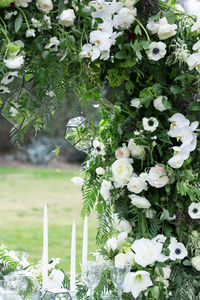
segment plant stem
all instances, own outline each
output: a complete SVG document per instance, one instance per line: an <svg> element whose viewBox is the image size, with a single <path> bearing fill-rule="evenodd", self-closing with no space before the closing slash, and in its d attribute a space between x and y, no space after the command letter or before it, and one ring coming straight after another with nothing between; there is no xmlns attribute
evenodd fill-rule
<svg viewBox="0 0 200 300"><path fill-rule="evenodd" d="M29 23L27 18L24 12L21 8L17 6L17 8L21 13L22 14L25 21L28 29L30 29Z"/></svg>
<svg viewBox="0 0 200 300"><path fill-rule="evenodd" d="M136 18L137 23L138 23L145 33L148 40L149 42L150 40L150 39L149 35L147 31L143 25L139 20L139 19Z"/></svg>

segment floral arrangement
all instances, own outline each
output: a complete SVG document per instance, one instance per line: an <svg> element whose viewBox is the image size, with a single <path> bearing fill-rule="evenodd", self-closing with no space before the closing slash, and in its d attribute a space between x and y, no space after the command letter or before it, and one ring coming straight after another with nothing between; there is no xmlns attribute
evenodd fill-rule
<svg viewBox="0 0 200 300"><path fill-rule="evenodd" d="M97 242L103 246L97 258L114 262L116 266L121 267L128 263L132 265L131 271L126 277L124 283L124 299L138 298L143 299L199 299L200 261L200 207L199 172L200 168L199 153L199 119L200 103L199 97L200 45L199 35L200 27L200 18L189 15L172 0L167 3L163 1L109 0L80 1L22 0L12 1L6 0L1 2L0 20L1 24L1 83L0 92L5 103L11 101L7 114L19 119L16 114L21 113L25 121L20 128L22 133L26 130L28 123L32 122L36 130L40 129L54 112L57 105L71 88L86 105L91 99L101 104L102 119L97 129L97 135L84 167L84 180L77 180L82 184L83 198L82 216L88 215L95 206L99 220ZM22 93L15 99L13 95L15 84L21 82L22 88L30 89L28 95Z"/></svg>

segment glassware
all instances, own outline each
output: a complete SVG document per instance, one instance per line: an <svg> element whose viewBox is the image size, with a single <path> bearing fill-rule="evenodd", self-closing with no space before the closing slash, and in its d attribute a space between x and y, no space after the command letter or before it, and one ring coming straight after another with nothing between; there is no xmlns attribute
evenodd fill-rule
<svg viewBox="0 0 200 300"><path fill-rule="evenodd" d="M15 289L16 288L12 285L10 285L4 280L0 280L0 300L22 300L21 296L18 293Z"/></svg>
<svg viewBox="0 0 200 300"><path fill-rule="evenodd" d="M129 273L131 269L131 265L127 265L123 268L118 268L114 266L110 268L110 272L113 283L118 292L118 299L121 300L122 300L122 293L124 280L125 276Z"/></svg>
<svg viewBox="0 0 200 300"><path fill-rule="evenodd" d="M94 298L94 290L100 281L103 267L103 265L95 261L88 261L86 265L82 265L81 263L82 273L82 280L89 289L90 295L90 300L93 300Z"/></svg>

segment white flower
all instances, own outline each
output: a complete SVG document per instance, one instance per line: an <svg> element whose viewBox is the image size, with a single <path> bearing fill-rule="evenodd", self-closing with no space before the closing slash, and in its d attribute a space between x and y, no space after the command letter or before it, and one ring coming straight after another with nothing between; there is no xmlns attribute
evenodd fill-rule
<svg viewBox="0 0 200 300"><path fill-rule="evenodd" d="M26 30L26 37L35 37L35 30L33 29L30 29Z"/></svg>
<svg viewBox="0 0 200 300"><path fill-rule="evenodd" d="M49 42L45 47L45 49L48 49L52 51L57 51L58 49L59 44L60 46L60 41L56 38L58 37L51 37Z"/></svg>
<svg viewBox="0 0 200 300"><path fill-rule="evenodd" d="M4 59L4 63L5 63L7 68L12 69L18 69L23 65L24 61L24 57L21 55L22 56L17 56L9 57L8 59Z"/></svg>
<svg viewBox="0 0 200 300"><path fill-rule="evenodd" d="M139 177L131 177L128 183L127 188L129 191L134 193L137 194L141 193L143 190L147 190L147 183Z"/></svg>
<svg viewBox="0 0 200 300"><path fill-rule="evenodd" d="M139 159L142 159L142 161L145 157L145 147L141 145L137 145L134 141L134 139L130 139L128 143L128 148L130 152L132 157Z"/></svg>
<svg viewBox="0 0 200 300"><path fill-rule="evenodd" d="M97 30L90 32L90 43L96 45L100 50L101 51L106 51L110 49L112 43L110 37L110 35L106 32L102 32L98 30Z"/></svg>
<svg viewBox="0 0 200 300"><path fill-rule="evenodd" d="M193 204L192 202L188 208L188 212L189 216L193 219L200 219L200 203L197 203L193 202Z"/></svg>
<svg viewBox="0 0 200 300"><path fill-rule="evenodd" d="M94 146L93 152L94 154L98 154L104 156L106 154L105 151L105 145L96 138L97 139L93 140L93 148Z"/></svg>
<svg viewBox="0 0 200 300"><path fill-rule="evenodd" d="M121 232L117 237L118 245L118 247L122 247L125 242L127 241L128 237L128 233L124 231L125 232Z"/></svg>
<svg viewBox="0 0 200 300"><path fill-rule="evenodd" d="M84 179L81 177L73 177L71 180L72 183L77 186L82 186L84 183Z"/></svg>
<svg viewBox="0 0 200 300"><path fill-rule="evenodd" d="M150 278L150 273L146 271L138 271L136 272L131 272L126 275L124 279L123 288L125 293L130 293L130 291L135 299L136 299L140 293L141 292L147 289L148 287L153 285L153 283Z"/></svg>
<svg viewBox="0 0 200 300"><path fill-rule="evenodd" d="M150 208L151 209L147 209L146 208L145 213L146 218L153 219L154 219L155 215L156 215L156 211L155 210Z"/></svg>
<svg viewBox="0 0 200 300"><path fill-rule="evenodd" d="M113 188L112 183L110 181L104 180L103 181L101 185L100 192L100 193L104 199L104 200L108 201L106 200L109 200L110 196L110 190L114 189Z"/></svg>
<svg viewBox="0 0 200 300"><path fill-rule="evenodd" d="M101 18L105 20L109 20L113 17L111 16L120 10L119 9L123 7L123 3L119 1L119 2L114 1L110 2L109 2L102 0L94 0L89 3L89 5L94 7L95 9L95 11L92 11L91 15L94 19L97 18Z"/></svg>
<svg viewBox="0 0 200 300"><path fill-rule="evenodd" d="M160 96L156 98L156 100L155 98L153 103L155 108L155 109L161 112L166 111L164 110L168 110L167 109L164 103L163 102L164 98L165 100L169 99L165 96Z"/></svg>
<svg viewBox="0 0 200 300"><path fill-rule="evenodd" d="M128 265L133 265L134 261L134 253L132 252L127 252L129 253L124 254L126 253L120 253L115 256L115 267L118 268L124 268Z"/></svg>
<svg viewBox="0 0 200 300"><path fill-rule="evenodd" d="M113 35L113 24L112 20L104 20L103 18L103 22L98 24L97 30L101 31L102 32L108 33L110 37ZM95 24L95 19L93 19L93 23Z"/></svg>
<svg viewBox="0 0 200 300"><path fill-rule="evenodd" d="M49 16L45 15L43 17L43 21L44 25L46 25L48 29L49 29L53 28L51 26L51 18Z"/></svg>
<svg viewBox="0 0 200 300"><path fill-rule="evenodd" d="M10 93L10 89L9 91L8 87L2 85L1 87L0 85L0 94L6 93Z"/></svg>
<svg viewBox="0 0 200 300"><path fill-rule="evenodd" d="M101 167L97 167L99 168L95 168L97 169L95 170L97 175L104 175L105 173L105 169Z"/></svg>
<svg viewBox="0 0 200 300"><path fill-rule="evenodd" d="M115 237L111 237L113 238L108 239L105 245L106 250L109 252L112 250L113 252L117 249L118 243L117 238Z"/></svg>
<svg viewBox="0 0 200 300"><path fill-rule="evenodd" d="M179 113L175 113L172 117L168 119L172 124L171 125L171 129L177 128L178 127L182 127L189 126L190 122L183 114Z"/></svg>
<svg viewBox="0 0 200 300"><path fill-rule="evenodd" d="M52 258L48 264L48 270L54 269L56 266L56 265L60 264L60 258Z"/></svg>
<svg viewBox="0 0 200 300"><path fill-rule="evenodd" d="M155 166L150 169L148 176L148 181L150 185L154 187L159 188L163 187L168 183L169 179L164 168L163 167Z"/></svg>
<svg viewBox="0 0 200 300"><path fill-rule="evenodd" d="M200 51L200 40L194 44L192 49L195 51L197 50Z"/></svg>
<svg viewBox="0 0 200 300"><path fill-rule="evenodd" d="M99 47L98 47L94 45L94 46L90 44L87 44L83 45L82 49L79 55L81 56L79 57L86 58L91 58L91 61L93 61L97 59L100 55L101 53Z"/></svg>
<svg viewBox="0 0 200 300"><path fill-rule="evenodd" d="M151 60L157 61L164 57L166 54L167 53L166 48L166 44L162 42L152 42L149 46L149 50L147 52L148 58Z"/></svg>
<svg viewBox="0 0 200 300"><path fill-rule="evenodd" d="M188 65L190 69L191 70L195 68L200 71L200 53L198 52L199 53L194 53L189 56L187 60Z"/></svg>
<svg viewBox="0 0 200 300"><path fill-rule="evenodd" d="M164 279L166 279L166 280L170 278L171 273L171 269L170 265L166 265L166 266L162 268L164 275Z"/></svg>
<svg viewBox="0 0 200 300"><path fill-rule="evenodd" d="M132 231L132 227L128 221L124 219L122 219L120 220L117 215L118 214L113 214L114 228L117 228L115 229L121 232L125 232L130 233Z"/></svg>
<svg viewBox="0 0 200 300"><path fill-rule="evenodd" d="M118 14L115 15L113 21L115 29L116 28L121 30L125 29L129 29L132 24L134 23L136 15L137 15L137 10L136 8L132 8L130 9L126 7L124 7L119 10Z"/></svg>
<svg viewBox="0 0 200 300"><path fill-rule="evenodd" d="M73 9L66 9L68 10L63 10L59 17L59 22L63 25L67 27L72 26L76 17Z"/></svg>
<svg viewBox="0 0 200 300"><path fill-rule="evenodd" d="M15 0L14 2L16 6L27 7L29 2L33 1L31 0Z"/></svg>
<svg viewBox="0 0 200 300"><path fill-rule="evenodd" d="M130 177L131 177L133 172L133 168L128 159L124 158L120 158L113 163L111 167L113 175L114 180L116 185L116 187L120 187L124 185L128 182Z"/></svg>
<svg viewBox="0 0 200 300"><path fill-rule="evenodd" d="M127 149L126 144L123 144L123 146L119 148L115 151L115 156L117 159L122 158L128 158L130 157L130 153L128 147Z"/></svg>
<svg viewBox="0 0 200 300"><path fill-rule="evenodd" d="M167 21L166 17L159 19L158 33L158 37L162 40L164 40L170 37L175 35L176 33L177 25L175 24L169 24Z"/></svg>
<svg viewBox="0 0 200 300"><path fill-rule="evenodd" d="M18 72L16 71L12 72L10 72L6 73L1 81L1 84L6 85L12 82L16 76L17 78L18 76Z"/></svg>
<svg viewBox="0 0 200 300"><path fill-rule="evenodd" d="M38 9L44 13L49 13L53 8L53 4L51 0L37 0L36 5Z"/></svg>
<svg viewBox="0 0 200 300"><path fill-rule="evenodd" d="M197 22L192 26L191 31L194 32L192 31L196 31L200 32L200 16L197 20Z"/></svg>
<svg viewBox="0 0 200 300"><path fill-rule="evenodd" d="M137 0L123 0L124 4L124 6L128 8L132 8L136 3Z"/></svg>
<svg viewBox="0 0 200 300"><path fill-rule="evenodd" d="M143 208L147 209L150 208L151 204L150 203L146 198L138 196L134 194L133 195L129 195L130 200L131 198L131 203L138 208Z"/></svg>
<svg viewBox="0 0 200 300"><path fill-rule="evenodd" d="M41 22L38 20L34 18L31 18L31 21L34 28L38 28L42 26Z"/></svg>
<svg viewBox="0 0 200 300"><path fill-rule="evenodd" d="M179 155L176 155L172 157L168 162L168 163L171 167L176 169L182 167L183 163L184 163L184 159L183 157Z"/></svg>
<svg viewBox="0 0 200 300"><path fill-rule="evenodd" d="M155 131L159 124L157 119L153 117L149 118L145 118L144 116L143 121L143 126L145 130L153 132Z"/></svg>
<svg viewBox="0 0 200 300"><path fill-rule="evenodd" d="M168 135L172 137L176 137L178 141L180 141L184 144L182 145L190 144L192 142L194 135L192 131L189 127L183 127L181 128L177 127L179 128L170 129L170 132L169 130Z"/></svg>
<svg viewBox="0 0 200 300"><path fill-rule="evenodd" d="M157 236L152 239L152 241L160 243L164 243L166 241L166 237L162 234L158 234Z"/></svg>
<svg viewBox="0 0 200 300"><path fill-rule="evenodd" d="M155 34L158 33L159 25L158 23L151 19L149 19L147 25L147 29L151 31L153 33L151 34Z"/></svg>
<svg viewBox="0 0 200 300"><path fill-rule="evenodd" d="M51 91L47 91L46 94L48 96L52 98L55 97L55 94L53 90L49 90Z"/></svg>
<svg viewBox="0 0 200 300"><path fill-rule="evenodd" d="M54 269L49 276L46 282L45 281L46 285L45 287L49 290L54 289L60 289L62 285L62 283L64 279L64 273L62 271Z"/></svg>
<svg viewBox="0 0 200 300"><path fill-rule="evenodd" d="M142 239L135 240L131 247L135 254L135 259L136 263L142 266L142 267L146 267L147 265L152 264L157 261L159 261L161 254L163 246L163 244L158 242L155 242L149 239L144 238L140 238Z"/></svg>
<svg viewBox="0 0 200 300"><path fill-rule="evenodd" d="M182 243L178 242L175 240L170 240L170 243L168 249L169 247L170 253L170 259L174 261L177 259L181 259L185 258L188 254L186 247Z"/></svg>
<svg viewBox="0 0 200 300"><path fill-rule="evenodd" d="M197 257L193 257L191 261L192 262L192 266L198 271L200 271L200 256L195 256Z"/></svg>
<svg viewBox="0 0 200 300"><path fill-rule="evenodd" d="M131 100L130 105L131 106L136 108L140 108L144 105L141 104L140 98L135 98Z"/></svg>

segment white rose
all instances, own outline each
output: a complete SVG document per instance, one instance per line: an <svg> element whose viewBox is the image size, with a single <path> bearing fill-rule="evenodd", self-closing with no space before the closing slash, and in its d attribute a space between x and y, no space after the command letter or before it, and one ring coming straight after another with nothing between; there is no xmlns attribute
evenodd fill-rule
<svg viewBox="0 0 200 300"><path fill-rule="evenodd" d="M124 219L119 220L118 216L116 215L118 214L113 214L114 227L119 231L122 232L126 231L124 232L130 233L132 231L132 227L128 221Z"/></svg>
<svg viewBox="0 0 200 300"><path fill-rule="evenodd" d="M120 187L125 185L129 180L133 172L133 168L131 164L130 163L127 158L120 158L113 163L111 167L115 183L116 187Z"/></svg>
<svg viewBox="0 0 200 300"><path fill-rule="evenodd" d="M197 257L193 257L191 261L192 262L192 266L198 271L200 271L200 256L195 256Z"/></svg>
<svg viewBox="0 0 200 300"><path fill-rule="evenodd" d="M99 168L96 168L96 174L99 175L104 175L105 173L105 169L101 167L97 167Z"/></svg>
<svg viewBox="0 0 200 300"><path fill-rule="evenodd" d="M141 145L137 145L134 141L133 139L130 139L128 144L128 148L130 152L132 157L143 160L145 157L145 147Z"/></svg>
<svg viewBox="0 0 200 300"><path fill-rule="evenodd" d="M71 180L72 183L77 186L82 186L84 183L84 179L81 177L73 177Z"/></svg>
<svg viewBox="0 0 200 300"><path fill-rule="evenodd" d="M126 144L123 144L123 146L119 148L115 151L115 156L117 159L122 158L128 158L130 157L130 153L128 147L127 149Z"/></svg>
<svg viewBox="0 0 200 300"><path fill-rule="evenodd" d="M73 25L74 21L76 17L75 16L74 10L72 9L68 9L63 11L62 12L59 17L59 20L61 24L67 27Z"/></svg>
<svg viewBox="0 0 200 300"><path fill-rule="evenodd" d="M159 96L158 98L154 99L154 102L153 102L155 109L161 112L166 111L164 110L168 110L167 109L163 102L163 99L167 100L167 97L165 96Z"/></svg>
<svg viewBox="0 0 200 300"><path fill-rule="evenodd" d="M114 189L113 188L112 183L110 181L104 180L103 181L101 185L100 192L100 193L104 199L104 200L108 201L106 200L109 200L110 196L110 190Z"/></svg>
<svg viewBox="0 0 200 300"><path fill-rule="evenodd" d="M164 168L157 166L150 168L150 170L148 176L148 181L150 185L157 188L161 188L165 186L169 181L169 179Z"/></svg>
<svg viewBox="0 0 200 300"><path fill-rule="evenodd" d="M130 195L129 198L131 199L131 203L138 208L142 208L149 209L151 205L149 201L146 198L138 196L133 194L134 195Z"/></svg>
<svg viewBox="0 0 200 300"><path fill-rule="evenodd" d="M113 251L115 251L117 249L118 243L117 238L115 237L111 237L113 238L108 239L105 245L106 250L109 252L112 250Z"/></svg>
<svg viewBox="0 0 200 300"><path fill-rule="evenodd" d="M177 25L175 24L170 24L168 23L166 18L165 17L159 20L158 35L161 40L164 40L170 37L175 35L176 33Z"/></svg>
<svg viewBox="0 0 200 300"><path fill-rule="evenodd" d="M143 190L147 190L147 183L140 178L138 177L133 177L131 178L130 179L128 183L127 188L130 192L132 192L138 194L142 192Z"/></svg>
<svg viewBox="0 0 200 300"><path fill-rule="evenodd" d="M37 0L36 4L39 10L43 12L44 13L49 13L53 8L53 4L51 0Z"/></svg>

